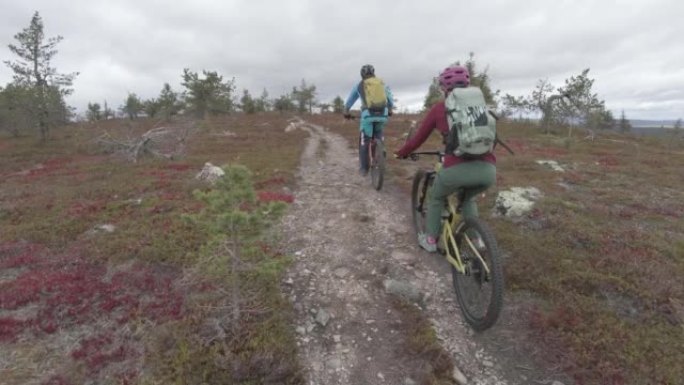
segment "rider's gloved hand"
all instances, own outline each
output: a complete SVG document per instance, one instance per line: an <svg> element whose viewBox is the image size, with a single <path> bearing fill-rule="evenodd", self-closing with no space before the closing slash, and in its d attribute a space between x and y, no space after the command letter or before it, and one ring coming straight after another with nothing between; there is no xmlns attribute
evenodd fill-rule
<svg viewBox="0 0 684 385"><path fill-rule="evenodd" d="M406 159L407 157L408 156L403 156L396 152L393 154L395 159Z"/></svg>
<svg viewBox="0 0 684 385"><path fill-rule="evenodd" d="M393 115L393 111L390 107L390 109L388 109L388 116L392 116Z"/></svg>
<svg viewBox="0 0 684 385"><path fill-rule="evenodd" d="M353 116L349 113L347 112L343 114L343 116L345 119L350 120L352 117Z"/></svg>

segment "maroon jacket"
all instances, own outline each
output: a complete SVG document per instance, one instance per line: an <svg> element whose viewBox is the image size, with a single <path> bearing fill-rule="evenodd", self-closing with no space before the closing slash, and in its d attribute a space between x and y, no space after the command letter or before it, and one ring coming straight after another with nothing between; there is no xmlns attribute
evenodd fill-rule
<svg viewBox="0 0 684 385"><path fill-rule="evenodd" d="M400 149L395 152L400 157L406 157L414 151L424 143L430 135L433 129L437 129L441 133L443 137L449 132L444 101L440 101L433 106L423 120L416 134ZM476 158L470 158L466 159L452 154L445 154L443 167L450 167L465 162L475 160L485 161L496 165L496 156L492 153L488 153Z"/></svg>

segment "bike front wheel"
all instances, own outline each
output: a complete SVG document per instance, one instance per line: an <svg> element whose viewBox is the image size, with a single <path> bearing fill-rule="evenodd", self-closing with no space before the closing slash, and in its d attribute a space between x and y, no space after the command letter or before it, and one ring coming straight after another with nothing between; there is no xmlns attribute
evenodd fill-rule
<svg viewBox="0 0 684 385"><path fill-rule="evenodd" d="M412 219L414 230L417 236L422 233L426 232L427 200L427 196L432 183L432 179L431 174L423 170L418 170L415 175L413 180L411 198L411 207Z"/></svg>
<svg viewBox="0 0 684 385"><path fill-rule="evenodd" d="M375 146L371 146L370 157L371 155L371 169L370 169L372 184L375 189L379 191L382 188L384 180L385 164L385 151L383 142L380 140L376 140Z"/></svg>
<svg viewBox="0 0 684 385"><path fill-rule="evenodd" d="M456 236L460 254L465 266L465 272L462 273L452 266L452 280L459 304L465 319L475 331L483 331L493 326L499 318L503 303L503 270L498 245L491 229L480 218L466 218L459 232ZM477 256L475 249L481 258Z"/></svg>

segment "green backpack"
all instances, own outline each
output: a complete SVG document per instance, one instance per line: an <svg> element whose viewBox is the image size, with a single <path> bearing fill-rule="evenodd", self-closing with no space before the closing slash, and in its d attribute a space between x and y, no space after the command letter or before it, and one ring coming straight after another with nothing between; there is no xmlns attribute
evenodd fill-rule
<svg viewBox="0 0 684 385"><path fill-rule="evenodd" d="M384 83L379 77L370 77L362 81L359 86L359 91L363 105L362 108L367 108L371 115L383 115L388 104L388 102Z"/></svg>
<svg viewBox="0 0 684 385"><path fill-rule="evenodd" d="M477 156L492 152L496 142L496 120L489 112L482 92L479 87L454 88L446 98L445 105L449 130L446 141L446 152L451 152L458 156Z"/></svg>

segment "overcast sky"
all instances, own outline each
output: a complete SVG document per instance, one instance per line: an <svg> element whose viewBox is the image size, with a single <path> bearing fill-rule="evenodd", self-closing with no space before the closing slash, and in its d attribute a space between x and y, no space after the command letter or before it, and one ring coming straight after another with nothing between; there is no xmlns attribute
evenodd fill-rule
<svg viewBox="0 0 684 385"><path fill-rule="evenodd" d="M46 37L64 36L53 64L60 73L79 72L69 103L82 112L88 103L107 101L112 108L120 106L130 91L145 99L157 96L166 81L179 92L182 69L217 71L226 78L235 78L239 94L245 88L257 97L265 87L273 98L300 84L302 78L317 87L319 100L331 101L337 94L345 98L359 78L359 68L369 62L392 89L401 107L419 108L433 76L450 63L466 59L472 50L479 68L488 67L493 88L514 95L528 95L539 79L547 79L558 88L566 79L589 67L594 89L618 118L622 109L632 119L675 119L684 116L684 5L681 0L517 0L482 0L466 2L455 0L388 1L266 0L233 1L227 0L69 0L0 0L0 60L15 60L7 45L16 41L12 37L28 25L35 10L43 17ZM12 80L10 68L0 64L0 86Z"/></svg>

